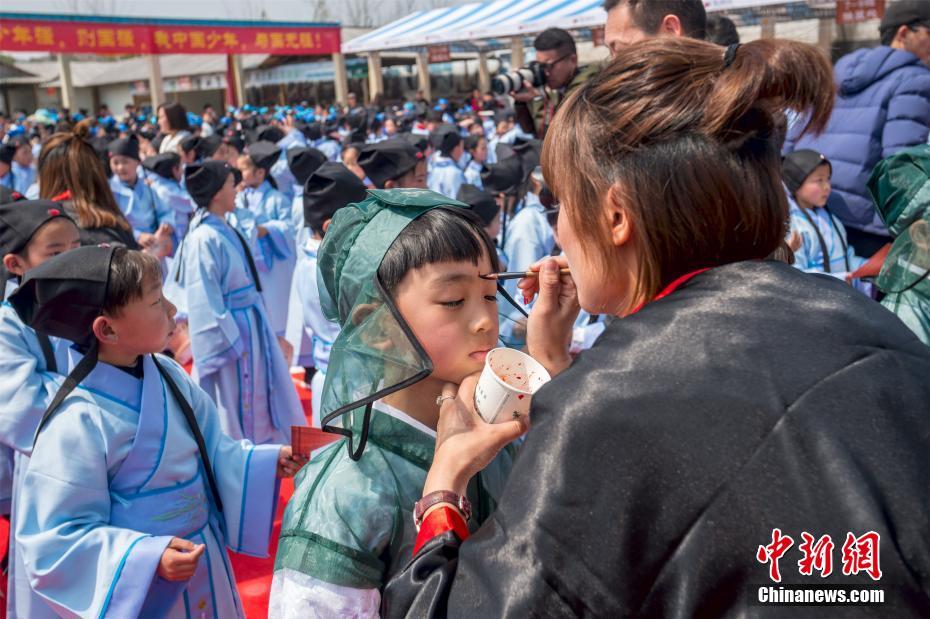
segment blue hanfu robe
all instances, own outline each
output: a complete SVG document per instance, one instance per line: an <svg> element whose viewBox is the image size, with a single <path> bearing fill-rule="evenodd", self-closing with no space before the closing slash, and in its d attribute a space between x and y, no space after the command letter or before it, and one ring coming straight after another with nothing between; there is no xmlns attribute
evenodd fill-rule
<svg viewBox="0 0 930 619"><path fill-rule="evenodd" d="M8 506L11 517L10 530L15 530L17 497L33 446L33 440L39 421L64 379L62 375L49 371L35 331L23 322L9 302L5 301L0 306L0 402L4 403L0 423L0 437L3 471L8 477L3 480L3 493L10 501ZM6 604L7 616L36 618L56 616L32 592L22 558L16 549L14 536L10 535L8 554L8 584ZM6 283L6 300L16 287L14 280ZM56 338L49 338L53 348L58 349L63 341Z"/></svg>
<svg viewBox="0 0 930 619"><path fill-rule="evenodd" d="M284 195L287 200L293 200L294 192L297 182L287 163L286 153L283 149L279 158L270 169L270 176L274 179L277 190Z"/></svg>
<svg viewBox="0 0 930 619"><path fill-rule="evenodd" d="M297 183L295 178L288 165L287 158L287 150L294 148L307 146L307 142L306 138L301 131L294 129L288 132L285 136L275 144L281 149L279 160L271 167L271 175L274 179L278 189L291 201L294 197Z"/></svg>
<svg viewBox="0 0 930 619"><path fill-rule="evenodd" d="M13 177L13 189L23 195L27 193L29 189L36 181L37 176L36 169L31 166L23 166L14 160L11 164L11 173Z"/></svg>
<svg viewBox="0 0 930 619"><path fill-rule="evenodd" d="M291 289L286 338L294 349L295 364L304 367L315 367L317 371L311 380L312 400L312 419L314 427L320 427L320 410L323 387L332 345L340 331L339 324L325 318L322 311L317 280L317 254L322 241L318 239L308 238L301 247L299 254Z"/></svg>
<svg viewBox="0 0 930 619"><path fill-rule="evenodd" d="M237 208L229 221L252 242L253 255L261 277L262 293L272 329L277 336L284 336L286 328L289 292L296 258L295 230L292 224L292 202L265 181L257 188L246 189L237 196ZM269 230L266 236L258 238L257 228L258 224Z"/></svg>
<svg viewBox="0 0 930 619"><path fill-rule="evenodd" d="M185 237L196 206L188 193L178 181L153 174L150 187L157 200L172 211L175 247L175 251L181 241Z"/></svg>
<svg viewBox="0 0 930 619"><path fill-rule="evenodd" d="M193 377L215 402L223 432L236 439L246 438L258 444L290 442L290 426L307 424L284 358L266 314L264 301L256 289L240 239L235 230L224 220L201 209L195 217L181 252L182 269L181 286L184 292L193 360Z"/></svg>
<svg viewBox="0 0 930 619"><path fill-rule="evenodd" d="M527 193L523 206L507 223L505 243L503 249L508 261L507 269L511 271L525 271L534 263L551 254L555 245L555 238L552 228L547 219L545 209L535 194ZM518 280L511 280L504 283L505 288L518 303L522 304L522 294L518 293L516 284ZM523 317L514 309L508 315L514 320L519 320Z"/></svg>
<svg viewBox="0 0 930 619"><path fill-rule="evenodd" d="M233 440L222 433L212 401L173 360L159 356L159 361L189 402L203 437L225 511L216 510L193 435L180 409L149 354L142 359L142 378L101 362L57 410L39 436L21 488L17 510L16 538L35 591L60 617L245 617L226 549L266 557L278 493L275 474L280 447ZM173 536L207 545L193 576L188 581L166 581L156 574L160 558ZM81 358L81 353L72 348L68 350L72 368Z"/></svg>
<svg viewBox="0 0 930 619"><path fill-rule="evenodd" d="M825 273L825 257L817 235L818 230L825 242L832 276L844 279L847 273L857 270L867 260L856 255L853 247L847 243L845 227L837 218L824 208L815 208L802 212L801 208L793 199L789 198L789 208L791 232L797 232L801 239L801 247L794 251L794 267L807 272ZM804 214L810 215L810 221Z"/></svg>
<svg viewBox="0 0 930 619"><path fill-rule="evenodd" d="M330 138L323 138L315 143L313 147L319 150L325 154L329 161L336 162L341 161L341 156L342 148L340 143Z"/></svg>
<svg viewBox="0 0 930 619"><path fill-rule="evenodd" d="M127 185L114 174L110 179L109 184L118 206L132 227L134 236L138 239L140 233L154 233L162 223L174 227L174 215L171 207L159 200L153 190L140 175L133 186Z"/></svg>
<svg viewBox="0 0 930 619"><path fill-rule="evenodd" d="M476 161L470 160L464 172L465 182L483 190L483 183L481 177L481 173L483 165Z"/></svg>
<svg viewBox="0 0 930 619"><path fill-rule="evenodd" d="M429 173L428 184L429 189L452 199L455 199L462 184L465 184L465 177L457 162L451 158L442 156L437 153L432 160L433 165Z"/></svg>

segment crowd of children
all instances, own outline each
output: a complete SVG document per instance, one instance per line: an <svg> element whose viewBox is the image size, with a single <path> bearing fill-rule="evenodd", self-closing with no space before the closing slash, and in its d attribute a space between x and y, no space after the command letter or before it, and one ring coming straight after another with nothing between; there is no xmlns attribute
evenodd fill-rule
<svg viewBox="0 0 930 619"><path fill-rule="evenodd" d="M226 550L266 555L280 477L297 475L282 529L271 596L271 616L369 616L377 614L383 585L409 558L416 532L410 515L433 457L440 388L481 370L492 347L523 345L528 304L516 299L516 281L500 286L476 276L501 270L524 271L543 257L558 254L558 207L540 171L541 143L490 114L459 122L447 112L400 127L394 117L373 122L362 110L320 122L298 106L269 112L246 107L229 113L230 122L208 130L188 127L156 136L144 127L64 127L34 148L19 137L8 137L0 147L0 232L4 301L0 309L0 398L7 411L0 419L0 510L11 517L8 616L243 616ZM784 158L783 176L791 217L790 245L797 269L840 277L867 294L880 295L870 284L881 269L849 249L843 226L831 213L830 161L814 151L797 151ZM128 231L99 246L73 208L79 192L50 195L34 169L60 143L64 159L92 143L120 215L112 227ZM345 437L307 459L290 448L293 427L308 424L292 384L291 367L301 367L312 390L312 425ZM477 527L494 510L515 454L508 448L468 489ZM926 269L926 210L911 201L896 259ZM591 347L607 318L583 313L576 323L572 352ZM927 273L885 306L920 313ZM888 174L874 178L876 201L891 201L896 181ZM158 112L166 127L182 124L174 108ZM930 165L915 174L914 184L930 183ZM926 314L908 323L915 331L928 323Z"/></svg>

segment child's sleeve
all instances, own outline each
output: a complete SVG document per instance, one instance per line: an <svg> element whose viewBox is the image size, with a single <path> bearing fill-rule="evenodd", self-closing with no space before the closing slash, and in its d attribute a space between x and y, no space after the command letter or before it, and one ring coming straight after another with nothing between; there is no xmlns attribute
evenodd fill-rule
<svg viewBox="0 0 930 619"><path fill-rule="evenodd" d="M345 445L341 440L316 456L295 478L295 492L286 509L275 564L275 578L271 606L281 611L273 616L295 616L307 608L315 610L310 616L375 616L389 566L386 562L387 551L399 542L398 519L404 517L391 481L384 478L391 477L387 463L370 449L361 463L352 462L346 454Z"/></svg>
<svg viewBox="0 0 930 619"><path fill-rule="evenodd" d="M305 336L308 329L304 315L304 301L301 294L301 279L302 272L306 277L305 268L309 265L299 260L296 265L289 295L287 319L285 334L285 338L291 345L293 349L293 365L297 365L302 354L310 355L313 350L304 350L303 344L311 338Z"/></svg>
<svg viewBox="0 0 930 619"><path fill-rule="evenodd" d="M47 372L39 344L34 332L25 329L12 307L7 302L0 306L0 400L3 404L3 413L0 417L0 443L28 455L31 451L36 428L44 411L57 391L58 385L63 378Z"/></svg>
<svg viewBox="0 0 930 619"><path fill-rule="evenodd" d="M175 213L169 201L164 198L161 194L149 187L154 205L155 212L158 225L166 224L174 230L176 227Z"/></svg>
<svg viewBox="0 0 930 619"><path fill-rule="evenodd" d="M186 383L190 402L197 418L207 449L223 506L227 546L234 551L260 557L267 557L270 539L279 493L279 481L276 476L280 445L255 445L247 440L234 440L223 433L219 423L219 417L214 403L204 391L189 378L177 364L164 360L172 365L175 381Z"/></svg>
<svg viewBox="0 0 930 619"><path fill-rule="evenodd" d="M274 573L269 602L269 616L281 619L303 619L307 617L351 617L359 619L379 618L381 597L379 588L360 589L335 585L319 580L298 571L285 568Z"/></svg>
<svg viewBox="0 0 930 619"><path fill-rule="evenodd" d="M22 555L31 587L62 617L137 617L151 591L162 554L172 538L168 536L156 536L110 525L111 500L108 477L108 443L96 407L88 402L73 402L59 410L39 436L17 500L16 543Z"/></svg>
<svg viewBox="0 0 930 619"><path fill-rule="evenodd" d="M200 375L208 375L229 364L240 356L244 347L238 326L230 311L226 306L221 285L228 267L229 258L218 244L211 244L210 239L189 235L185 242L184 261L184 288L187 301L188 321L192 348L195 352L195 365Z"/></svg>

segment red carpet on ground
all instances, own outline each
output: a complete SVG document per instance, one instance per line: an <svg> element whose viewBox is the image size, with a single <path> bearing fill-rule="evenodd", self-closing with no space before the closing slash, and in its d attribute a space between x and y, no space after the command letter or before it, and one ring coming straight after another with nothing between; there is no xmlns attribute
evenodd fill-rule
<svg viewBox="0 0 930 619"><path fill-rule="evenodd" d="M267 617L270 588L273 574L274 559L285 505L293 493L293 480L282 480L280 493L268 559L257 558L230 552L231 561L235 574L237 585L246 615L250 619L258 619ZM308 386L295 376L295 384L309 424L311 419L311 394ZM0 518L0 559L7 553L9 536L9 521L5 518ZM6 613L5 601L7 582L5 577L0 579L0 593L3 597L0 606L0 619L5 619Z"/></svg>
<svg viewBox="0 0 930 619"><path fill-rule="evenodd" d="M246 615L250 619L267 618L269 596L273 572L274 560L279 537L284 509L293 492L293 480L282 480L279 500L268 558L262 559L230 552L230 556L235 574L238 589ZM311 394L308 385L295 377L295 384L309 424L311 417Z"/></svg>

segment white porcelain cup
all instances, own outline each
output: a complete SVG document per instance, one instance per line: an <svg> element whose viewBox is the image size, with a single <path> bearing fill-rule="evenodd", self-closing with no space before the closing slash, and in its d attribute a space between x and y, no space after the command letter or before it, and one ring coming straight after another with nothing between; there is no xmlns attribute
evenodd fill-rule
<svg viewBox="0 0 930 619"><path fill-rule="evenodd" d="M506 348L496 348L489 352L477 385L475 395L476 408L483 419L489 423L500 423L515 419L524 415L528 415L532 396L540 387L551 380L549 373L541 364L531 357L517 350Z"/></svg>

